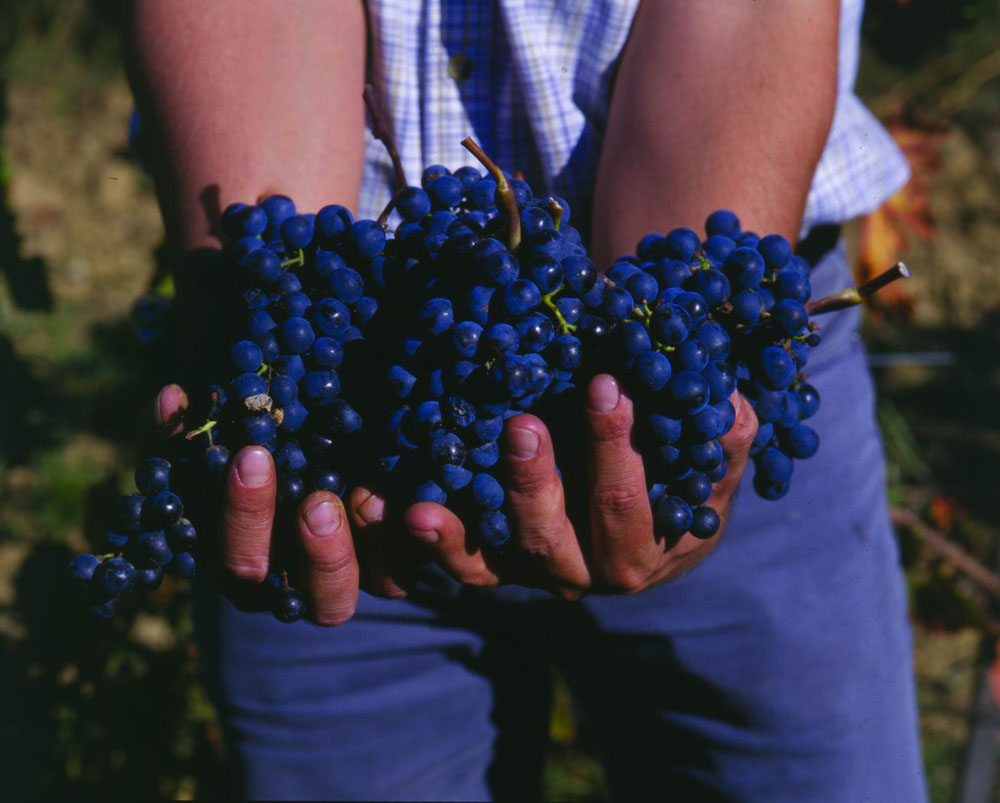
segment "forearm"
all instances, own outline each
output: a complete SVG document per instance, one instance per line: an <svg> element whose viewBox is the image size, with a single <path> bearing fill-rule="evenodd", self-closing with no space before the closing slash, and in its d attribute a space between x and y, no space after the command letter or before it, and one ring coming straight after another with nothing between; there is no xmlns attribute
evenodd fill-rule
<svg viewBox="0 0 1000 803"><path fill-rule="evenodd" d="M156 182L170 245L180 252L217 244L218 213L232 201L251 201L264 192L281 192L293 198L303 211L316 211L322 203L338 202L356 209L363 161L365 33L364 11L360 2L283 2L279 0L133 0L129 4L122 45L128 74L151 139Z"/></svg>
<svg viewBox="0 0 1000 803"><path fill-rule="evenodd" d="M616 255L633 252L637 241L647 233L682 226L699 229L710 211L725 207L739 214L744 229L780 233L795 241L806 196L831 123L836 94L839 3L831 0L804 3L799 0L720 0L707 4L701 0L644 0L618 69L595 191L593 249L598 266L606 267Z"/></svg>

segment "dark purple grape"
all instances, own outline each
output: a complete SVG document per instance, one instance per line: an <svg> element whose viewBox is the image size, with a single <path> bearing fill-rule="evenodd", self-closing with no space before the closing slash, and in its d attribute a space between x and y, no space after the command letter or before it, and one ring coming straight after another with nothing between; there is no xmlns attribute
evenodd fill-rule
<svg viewBox="0 0 1000 803"><path fill-rule="evenodd" d="M712 537L718 532L721 522L719 515L714 509L706 506L694 508L692 522L689 529L691 535L700 539L707 539Z"/></svg>
<svg viewBox="0 0 1000 803"><path fill-rule="evenodd" d="M133 587L136 581L136 570L130 562L121 557L106 558L95 570L92 576L92 582L100 592L110 597L116 597L128 593Z"/></svg>
<svg viewBox="0 0 1000 803"><path fill-rule="evenodd" d="M73 582L80 588L87 588L96 570L101 564L100 559L94 555L90 554L78 554L72 558L69 565L70 575Z"/></svg>
<svg viewBox="0 0 1000 803"><path fill-rule="evenodd" d="M137 467L134 476L136 486L140 493L147 496L153 495L162 491L168 490L170 477L170 464L166 459L158 457L145 458Z"/></svg>
<svg viewBox="0 0 1000 803"><path fill-rule="evenodd" d="M292 587L284 587L277 592L272 608L273 615L280 621L286 623L292 623L301 619L305 614L307 607L302 595Z"/></svg>
<svg viewBox="0 0 1000 803"><path fill-rule="evenodd" d="M148 498L143 506L142 516L144 524L149 524L156 528L162 528L167 527L179 520L183 514L183 504L179 496L169 491L162 491Z"/></svg>
<svg viewBox="0 0 1000 803"><path fill-rule="evenodd" d="M668 537L680 537L689 530L693 520L693 513L690 505L678 496L666 495L660 498L652 508L655 532Z"/></svg>

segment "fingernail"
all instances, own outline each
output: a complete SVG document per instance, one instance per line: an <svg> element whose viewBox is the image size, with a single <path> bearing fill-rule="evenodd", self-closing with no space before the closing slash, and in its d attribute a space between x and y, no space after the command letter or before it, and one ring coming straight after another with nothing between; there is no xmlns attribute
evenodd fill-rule
<svg viewBox="0 0 1000 803"><path fill-rule="evenodd" d="M168 386L162 388L157 396L154 406L154 411L155 421L158 426L162 426L164 423L164 408L167 394Z"/></svg>
<svg viewBox="0 0 1000 803"><path fill-rule="evenodd" d="M509 453L516 458L525 459L532 458L537 454L539 447L539 437L537 433L529 429L518 427L512 427L507 434L507 444Z"/></svg>
<svg viewBox="0 0 1000 803"><path fill-rule="evenodd" d="M375 494L372 494L360 504L358 508L358 515L368 524L375 524L381 522L385 516L386 500Z"/></svg>
<svg viewBox="0 0 1000 803"><path fill-rule="evenodd" d="M167 385L162 388L158 395L154 406L155 412L156 424L161 427L168 423L169 418L176 414L176 391L173 385Z"/></svg>
<svg viewBox="0 0 1000 803"><path fill-rule="evenodd" d="M305 511L304 518L307 530L314 537L327 537L333 535L339 528L341 521L340 507L331 501L325 501Z"/></svg>
<svg viewBox="0 0 1000 803"><path fill-rule="evenodd" d="M241 483L245 486L251 488L258 488L267 484L270 478L271 468L271 463L269 455L264 449L253 448L244 452L240 457L237 464L237 473Z"/></svg>
<svg viewBox="0 0 1000 803"><path fill-rule="evenodd" d="M620 395L618 384L612 376L602 375L592 381L589 388L589 404L592 410L603 413L612 411L618 406Z"/></svg>
<svg viewBox="0 0 1000 803"><path fill-rule="evenodd" d="M429 544L434 544L438 542L440 537L436 531L431 530L431 531L415 529L411 529L410 533L417 538Z"/></svg>
<svg viewBox="0 0 1000 803"><path fill-rule="evenodd" d="M154 415L156 426L162 429L174 428L182 421L187 408L183 391L176 385L169 385L162 387L154 403Z"/></svg>

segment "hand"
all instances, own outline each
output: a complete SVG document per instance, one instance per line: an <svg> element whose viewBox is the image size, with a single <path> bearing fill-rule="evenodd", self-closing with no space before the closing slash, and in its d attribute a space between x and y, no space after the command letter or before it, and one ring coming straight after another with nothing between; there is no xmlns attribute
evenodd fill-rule
<svg viewBox="0 0 1000 803"><path fill-rule="evenodd" d="M704 541L688 534L669 542L654 535L642 459L632 442L633 404L610 375L600 375L590 383L586 415L589 492L589 519L576 529L566 511L564 488L556 470L552 440L542 421L530 415L514 416L506 425L507 509L513 533L510 543L495 557L468 542L462 521L447 508L429 503L417 503L403 514L407 531L449 575L467 585L488 587L510 582L544 588L566 599L576 599L589 592L634 593L673 578L695 565L712 549L720 534ZM720 439L728 464L728 475L716 485L708 502L724 519L732 496L742 476L758 425L751 406L734 393L735 421L731 431Z"/></svg>
<svg viewBox="0 0 1000 803"><path fill-rule="evenodd" d="M222 568L222 587L237 604L249 607L260 597L260 585L267 575L274 546L272 534L275 523L276 475L272 457L265 448L253 446L244 448L233 457L226 480L221 522L222 538L221 554L217 556ZM300 504L293 526L296 538L298 571L293 573L308 601L308 617L319 625L339 625L352 617L357 603L359 584L359 569L346 513L340 499L330 492L315 492ZM160 391L147 416L154 432L170 437L182 434L184 415L188 407L188 397L179 385L167 385Z"/></svg>

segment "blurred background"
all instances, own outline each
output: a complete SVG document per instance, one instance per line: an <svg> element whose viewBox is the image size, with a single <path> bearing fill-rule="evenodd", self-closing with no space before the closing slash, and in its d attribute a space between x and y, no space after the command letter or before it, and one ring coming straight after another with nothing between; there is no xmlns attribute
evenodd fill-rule
<svg viewBox="0 0 1000 803"><path fill-rule="evenodd" d="M198 799L222 797L220 734L199 675L183 587L168 582L143 605L109 623L92 620L63 582L66 563L99 524L109 499L131 489L137 413L158 386L150 367L162 358L143 343L133 307L146 293L170 291L159 256L162 229L150 182L135 166L126 142L131 103L117 55L118 0L5 0L0 15L0 757L8 798ZM915 278L892 286L867 312L865 333L880 394L879 413L891 469L891 496L910 587L924 759L933 801L1000 801L997 767L1000 729L1000 518L996 506L1000 429L1000 14L999 0L869 0L859 91L901 145L914 168L911 183L874 214L848 226L849 241L860 279L905 259ZM552 720L546 784L550 800L605 800L604 782L587 727L560 685Z"/></svg>

